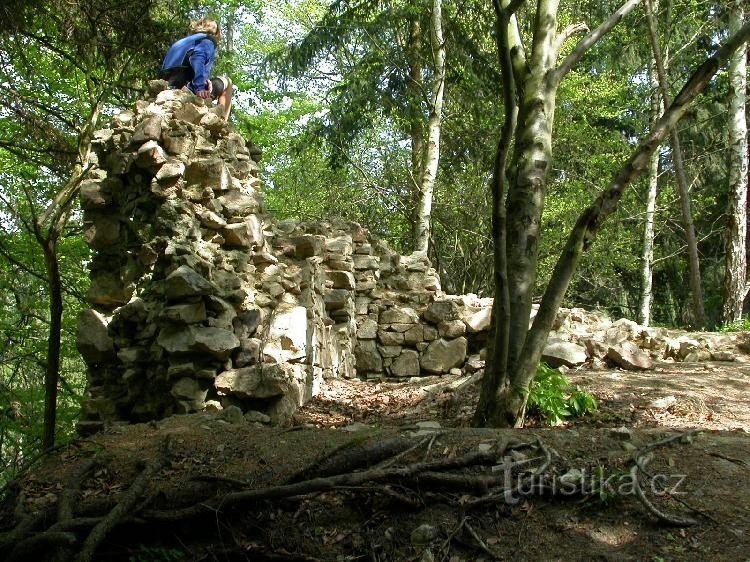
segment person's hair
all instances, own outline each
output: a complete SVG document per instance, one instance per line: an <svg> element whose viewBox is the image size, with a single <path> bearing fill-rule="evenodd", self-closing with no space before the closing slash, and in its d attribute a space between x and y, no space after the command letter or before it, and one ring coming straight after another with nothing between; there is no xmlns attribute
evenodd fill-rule
<svg viewBox="0 0 750 562"><path fill-rule="evenodd" d="M221 40L221 30L217 21L209 18L204 18L197 21L192 22L190 28L193 33L205 33L217 46Z"/></svg>

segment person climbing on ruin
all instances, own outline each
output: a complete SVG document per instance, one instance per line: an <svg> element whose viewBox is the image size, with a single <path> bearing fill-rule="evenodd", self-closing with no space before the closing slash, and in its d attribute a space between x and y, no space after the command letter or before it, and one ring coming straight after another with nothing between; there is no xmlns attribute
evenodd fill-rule
<svg viewBox="0 0 750 562"><path fill-rule="evenodd" d="M217 55L218 48L221 38L221 29L214 19L204 18L192 23L190 27L192 33L174 43L169 49L163 61L161 71L162 75L168 82L170 88L177 89L185 87L201 98L216 100L218 104L223 110L223 119L227 122L232 106L232 82L227 76L209 77Z"/></svg>

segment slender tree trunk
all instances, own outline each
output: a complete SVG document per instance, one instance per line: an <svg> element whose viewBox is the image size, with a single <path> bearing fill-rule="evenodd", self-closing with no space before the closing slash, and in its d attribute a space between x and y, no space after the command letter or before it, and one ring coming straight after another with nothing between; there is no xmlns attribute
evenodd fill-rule
<svg viewBox="0 0 750 562"><path fill-rule="evenodd" d="M237 6L230 6L228 9L226 21L225 47L227 53L232 54L234 53L235 42L234 40L235 28L237 21Z"/></svg>
<svg viewBox="0 0 750 562"><path fill-rule="evenodd" d="M671 131L672 157L680 200L680 204L687 245L689 269L689 281L692 298L692 308L695 326L702 328L707 325L702 295L702 287L699 257L691 206L688 183L686 176L680 141L677 131ZM650 1L647 1L647 11L649 23L649 31L659 86L665 107L670 104L670 96L668 90L665 58L667 56L662 54L658 39L656 23Z"/></svg>
<svg viewBox="0 0 750 562"><path fill-rule="evenodd" d="M57 390L60 374L60 356L63 307L62 288L57 251L57 243L67 223L75 197L78 193L81 182L89 171L88 158L95 128L101 108L101 101L92 100L92 110L79 136L78 151L78 160L67 183L57 194L42 216L35 219L34 232L36 239L43 251L50 295L50 321L45 378L45 402L43 444L45 450L54 446L56 425Z"/></svg>
<svg viewBox="0 0 750 562"><path fill-rule="evenodd" d="M411 189L412 197L411 237L412 245L418 236L420 188L420 182L423 175L424 140L424 128L421 109L423 84L421 60L422 32L419 17L415 16L410 25L408 53L409 61L409 87L411 100L409 105L410 117L411 163Z"/></svg>
<svg viewBox="0 0 750 562"><path fill-rule="evenodd" d="M426 150L424 161L424 170L420 187L420 197L416 236L414 243L414 250L426 255L429 249L431 213L434 189L439 164L441 127L445 80L445 68L446 50L442 27L442 0L433 0L431 23L434 72L432 95L428 127L428 134Z"/></svg>
<svg viewBox="0 0 750 562"><path fill-rule="evenodd" d="M651 317L651 305L653 293L653 259L654 237L655 230L654 225L656 202L658 191L659 151L657 150L652 154L649 166L648 185L647 189L641 274L642 279L639 312L639 323L644 326L649 326ZM652 113L651 128L660 116L662 111L654 62L649 70L650 83L652 87L652 98L651 103Z"/></svg>
<svg viewBox="0 0 750 562"><path fill-rule="evenodd" d="M509 171L509 188L507 204L507 274L508 278L510 315L507 361L511 370L518 360L528 329L537 272L538 243L548 175L551 166L552 146L552 130L557 89L557 83L550 79L556 60L555 43L558 2L554 0L543 0L538 3L536 21L545 23L536 29L526 76L519 85L522 98L519 109L514 156Z"/></svg>
<svg viewBox="0 0 750 562"><path fill-rule="evenodd" d="M725 273L723 290L724 294L721 318L722 323L730 323L741 319L744 301L748 288L746 280L747 270L747 200L748 178L748 151L746 109L746 63L747 49L745 45L734 53L729 66L729 181L729 201L727 215ZM744 15L743 2L736 0L730 11L730 30L733 32L740 28Z"/></svg>
<svg viewBox="0 0 750 562"><path fill-rule="evenodd" d="M494 300L488 346L488 356L493 359L487 363L483 379L479 402L472 421L474 426L484 426L492 415L493 404L497 401L497 394L508 379L507 362L510 310L507 270L506 234L507 218L506 207L507 183L506 168L512 140L516 129L518 112L517 95L511 57L512 41L510 31L516 24L507 11L508 0L493 0L496 17L496 41L503 82L503 101L505 118L496 151L490 188L492 197L492 229L494 268Z"/></svg>
<svg viewBox="0 0 750 562"><path fill-rule="evenodd" d="M59 380L60 368L61 334L63 308L62 287L57 256L57 241L51 238L43 245L45 264L50 295L50 323L47 352L45 379L45 400L43 438L43 449L47 450L54 446L55 440L57 397L57 389Z"/></svg>
<svg viewBox="0 0 750 562"><path fill-rule="evenodd" d="M732 37L694 73L647 137L640 142L634 153L610 184L579 218L556 265L533 323L526 336L521 350L514 362L509 356L508 376L500 384L500 389L490 389L492 397L480 397L480 405L474 417L474 423L497 426L522 425L529 387L534 377L547 338L568 286L584 252L591 244L605 219L615 211L626 187L646 169L653 153L687 110L690 102L705 89L719 68L736 49L750 37L750 23ZM637 4L637 0L627 2L610 18L595 30L589 33L548 79L555 86L593 44ZM539 2L534 37L534 53L548 54L542 49L536 50L543 34L539 27L554 26L553 21L544 10L551 3ZM522 112L527 99L539 105L531 94L534 90L521 92L519 96L521 110L516 140L530 150L523 137ZM516 241L512 237L510 197L516 185L511 179L508 210L508 269L512 267L510 256L512 246ZM490 360L499 355L497 348ZM481 392L488 392L484 385Z"/></svg>

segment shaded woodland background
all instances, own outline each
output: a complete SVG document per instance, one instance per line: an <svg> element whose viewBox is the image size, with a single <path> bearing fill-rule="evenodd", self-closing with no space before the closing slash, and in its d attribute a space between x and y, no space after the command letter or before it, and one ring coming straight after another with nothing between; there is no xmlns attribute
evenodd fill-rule
<svg viewBox="0 0 750 562"><path fill-rule="evenodd" d="M439 155L434 181L428 255L439 271L446 293L492 295L492 260L489 183L504 114L501 77L495 41L495 16L491 2L442 3L442 29L445 66L440 73L433 32L434 2L299 2L115 0L16 0L0 8L4 40L0 48L0 77L6 94L0 100L0 291L4 314L0 316L0 484L42 448L71 438L85 384L85 368L75 348L76 316L85 305L89 251L83 242L81 219L75 197L92 133L108 115L133 103L156 74L167 45L184 33L189 19L209 13L221 21L225 37L216 71L231 75L239 91L233 124L264 151L263 176L268 209L280 218L315 221L337 218L357 221L404 254L413 250L428 157L427 134L434 122L436 85L443 85ZM636 319L644 313L644 243L649 185L656 186L653 269L649 311L651 324L713 328L729 325L723 306L731 171L748 169L728 151L731 101L728 74L720 71L678 127L700 267L705 323L697 321L689 284L688 225L681 211L674 144L664 143L653 171L627 191L618 211L601 232L574 279L564 303ZM660 112L646 5L638 7L585 56L560 87L553 138L553 161L539 248L539 297L576 217L617 171ZM673 97L692 71L727 36L730 18L741 14L741 2L652 1L667 87ZM567 2L558 15L560 28L583 21L593 28L619 8L617 2ZM58 431L49 433L50 414ZM48 432L44 431L45 395Z"/></svg>

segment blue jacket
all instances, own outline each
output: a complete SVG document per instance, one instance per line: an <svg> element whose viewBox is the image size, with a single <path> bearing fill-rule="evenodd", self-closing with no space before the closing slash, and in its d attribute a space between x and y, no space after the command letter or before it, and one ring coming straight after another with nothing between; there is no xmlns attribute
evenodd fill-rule
<svg viewBox="0 0 750 562"><path fill-rule="evenodd" d="M166 55L162 65L162 71L166 72L174 69L190 67L193 71L193 77L191 83L187 86L194 92L206 90L206 83L209 78L216 56L216 46L206 33L197 33L179 40L172 45Z"/></svg>

